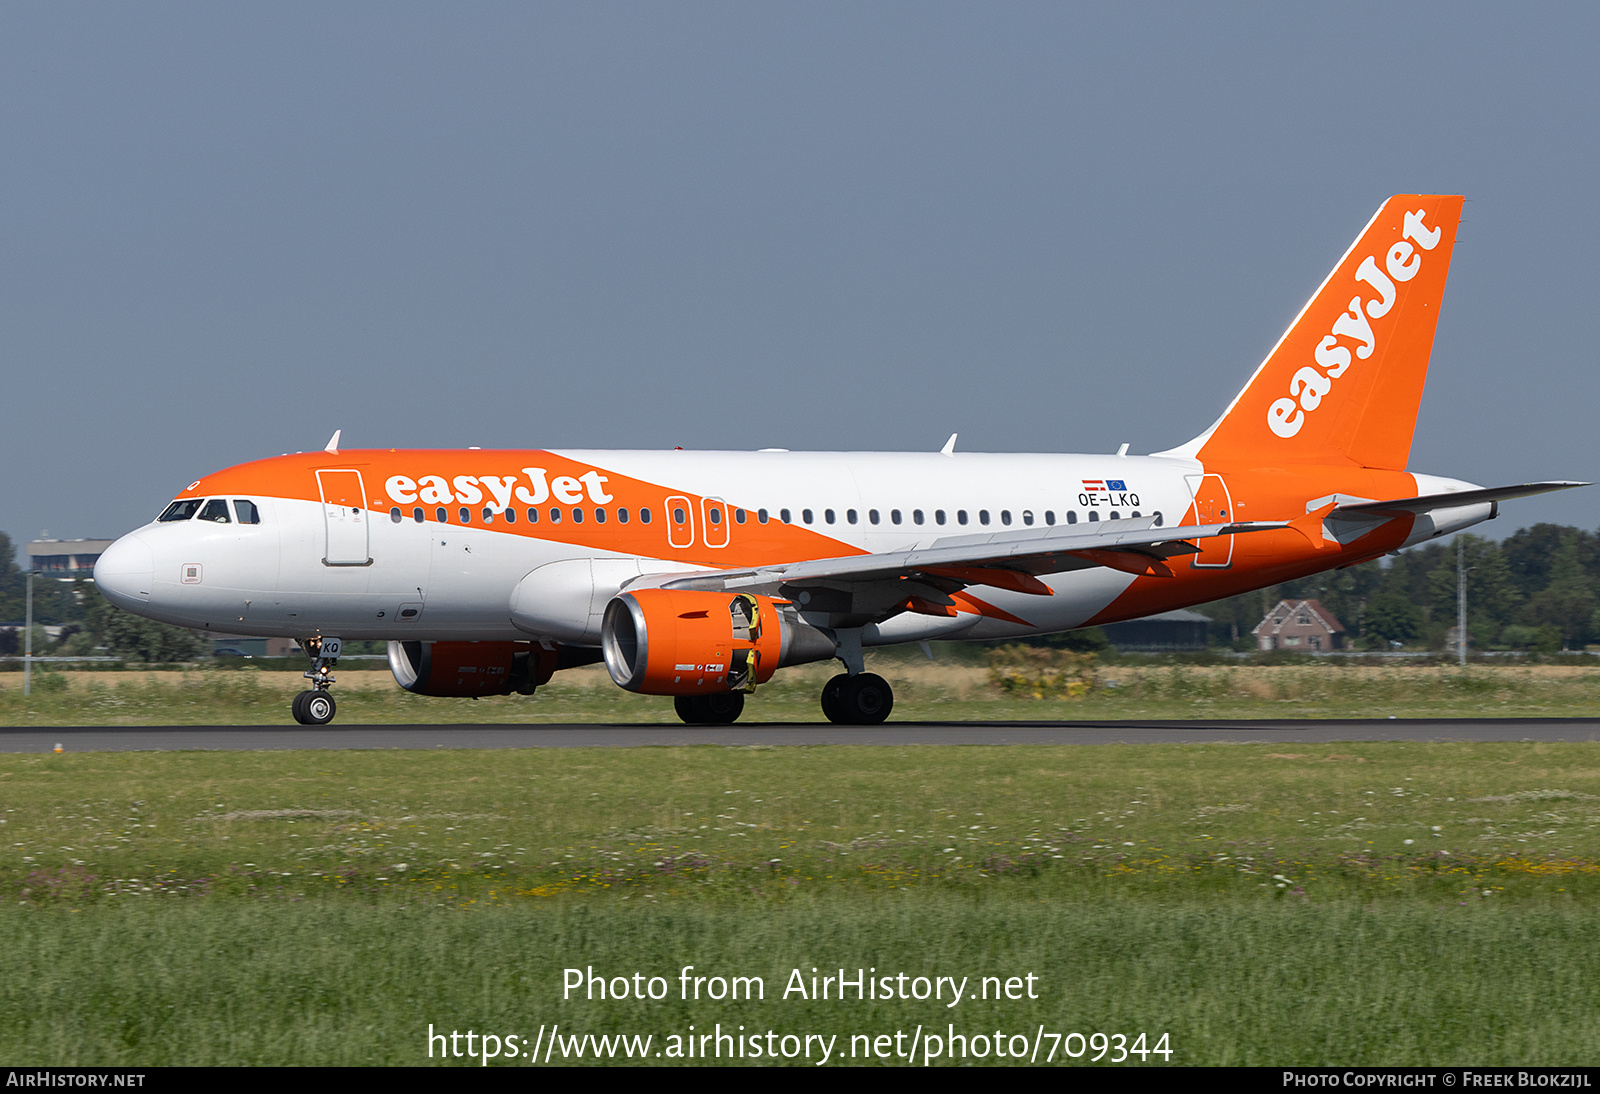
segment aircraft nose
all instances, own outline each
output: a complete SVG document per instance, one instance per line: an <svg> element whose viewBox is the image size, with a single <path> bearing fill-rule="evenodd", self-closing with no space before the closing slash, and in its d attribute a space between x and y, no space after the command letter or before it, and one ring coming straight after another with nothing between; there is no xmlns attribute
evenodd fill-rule
<svg viewBox="0 0 1600 1094"><path fill-rule="evenodd" d="M115 541L98 559L94 568L94 578L97 589L117 606L132 610L149 601L153 584L153 552L149 545L136 534L128 534Z"/></svg>

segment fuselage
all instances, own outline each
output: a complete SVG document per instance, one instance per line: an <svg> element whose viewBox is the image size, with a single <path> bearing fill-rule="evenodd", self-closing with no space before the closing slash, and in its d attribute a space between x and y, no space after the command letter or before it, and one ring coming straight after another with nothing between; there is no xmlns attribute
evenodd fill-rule
<svg viewBox="0 0 1600 1094"><path fill-rule="evenodd" d="M360 450L293 454L240 465L197 479L158 519L124 536L101 558L96 583L114 603L165 622L229 634L390 640L550 640L595 646L605 602L623 587L666 571L715 570L928 547L962 537L1035 527L1105 527L1105 522L1156 517L1167 525L1295 520L1333 496L1380 499L1471 487L1461 481L1350 466L1209 468L1196 459L1168 456L524 450ZM1291 529L1218 537L1159 577L1099 566L1041 577L1054 594L1042 597L977 584L960 595L954 617L904 616L867 630L865 644L955 637L989 639L1058 631L1192 605L1369 558L1486 518L1492 507L1480 504L1420 518L1400 517L1320 541Z"/></svg>

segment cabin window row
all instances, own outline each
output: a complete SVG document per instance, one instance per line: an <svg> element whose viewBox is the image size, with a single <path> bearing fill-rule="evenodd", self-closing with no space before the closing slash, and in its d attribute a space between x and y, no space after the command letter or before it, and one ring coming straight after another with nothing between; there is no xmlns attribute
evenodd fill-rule
<svg viewBox="0 0 1600 1094"><path fill-rule="evenodd" d="M976 523L980 526L992 526L994 514L988 509L976 510ZM1025 509L1016 514L1023 526L1035 526L1037 516L1033 510ZM910 513L910 524L921 525L927 523L928 515L923 509L912 509ZM936 525L948 525L950 513L943 509L934 509L931 521ZM954 520L957 525L966 526L972 522L968 509L954 510ZM888 522L893 525L905 524L905 513L898 508L888 511ZM998 525L1011 526L1014 522L1013 510L1003 509L998 511ZM867 524L881 525L883 516L879 509L870 509L866 511ZM816 522L816 511L807 508L800 510L800 522L808 525ZM833 524L838 523L838 512L830 508L822 510L822 523ZM1049 509L1042 511L1043 525L1050 526L1057 524L1057 512ZM844 510L845 523L853 525L860 523L860 515L857 509ZM1080 521L1077 511L1067 510L1060 515L1066 524L1073 525ZM779 519L785 523L794 523L792 510L786 508L779 511ZM1102 518L1099 512L1090 510L1087 515L1088 522L1099 522ZM1122 514L1114 510L1108 513L1108 519L1121 519ZM1129 517L1138 518L1143 515L1140 510L1133 510ZM1159 512L1155 514L1157 527L1161 525L1162 518Z"/></svg>
<svg viewBox="0 0 1600 1094"><path fill-rule="evenodd" d="M613 513L604 507L597 507L591 511L578 507L567 509L551 507L544 511L530 506L520 518L518 510L510 508L501 510L486 506L475 514L473 508L463 506L456 510L456 523L467 524L478 522L492 524L499 520L512 525L523 519L530 524L546 523L561 524L565 520L579 525L589 519L596 524L605 524L614 519L617 524L629 524L635 517L628 507L618 507ZM451 508L442 506L434 510L433 519L440 523L451 523ZM684 507L674 507L671 513L672 523L682 526L689 520ZM711 524L720 525L724 519L722 507L715 506L708 509L708 518ZM650 507L640 507L636 513L638 523L648 525L654 520ZM749 522L751 514L740 507L732 510L734 522L741 525ZM410 520L422 524L428 517L426 509L419 506L411 509ZM389 514L392 523L401 523L407 518L401 507L392 507ZM767 524L770 518L767 510L763 509L754 514L758 523Z"/></svg>
<svg viewBox="0 0 1600 1094"><path fill-rule="evenodd" d="M579 525L590 519L596 524L606 524L613 519L619 524L630 524L635 515L628 507L619 507L612 513L602 506L589 511L577 506L567 510L560 507L549 507L546 511L530 506L519 517L519 510L512 508L501 510L486 506L476 513L471 507L461 506L455 512L453 520L450 507L441 506L434 509L432 516L435 522L469 524L479 522L488 525L501 521L512 525L523 519L530 524L547 523L557 525L567 521ZM414 523L424 523L429 517L424 507L414 507L409 516ZM636 515L639 523L648 525L654 520L650 507L640 507ZM406 518L400 507L393 507L388 515L393 523L402 523Z"/></svg>
<svg viewBox="0 0 1600 1094"><path fill-rule="evenodd" d="M484 507L477 515L482 524L494 524L497 519L513 525L523 518L530 524L561 524L565 520L578 525L591 518L594 524L605 524L612 519L605 507L595 507L590 518L583 507L539 509L531 506L520 519L517 509ZM456 512L456 524L474 524L474 509L462 506ZM679 527L690 519L684 507L673 507L670 520ZM976 524L991 527L995 518L989 509L976 510ZM619 506L613 515L617 524L629 524L633 518L629 508ZM450 507L436 507L433 516L438 523L452 523ZM1022 526L1036 525L1035 511L1025 509L1016 514ZM943 509L932 510L932 523L941 527L949 523L949 513ZM910 524L925 525L929 516L923 509L910 510ZM1015 524L1012 510L998 510L998 525L1007 527ZM966 526L972 523L968 509L954 511L955 525ZM887 513L890 525L905 524L905 512L894 508ZM800 510L800 522L808 525L816 523L817 511L808 508ZM722 507L710 507L707 517L712 525L722 524ZM650 507L637 509L638 523L649 524L654 520ZM871 509L866 512L867 524L878 525L884 521L880 510ZM831 508L822 510L822 523L838 524L838 512ZM734 523L747 524L750 515L743 508L732 509ZM860 524L860 512L855 509L844 510L845 524ZM1043 510L1041 516L1045 526L1054 526L1058 522L1055 510ZM1066 524L1075 525L1081 520L1077 511L1067 510L1060 515ZM428 518L424 507L414 507L410 519L421 524ZM779 509L778 518L784 524L795 523L792 509ZM398 506L390 509L390 521L400 524L406 517ZM769 510L761 509L754 514L758 523L765 524L770 520ZM162 515L161 520L189 519L195 509L189 508L186 515ZM176 502L167 512L172 513L181 506L197 507L200 502ZM258 523L254 505L246 501L235 504L250 506L252 519L241 523ZM1096 510L1087 512L1087 521L1093 523L1103 519ZM1120 520L1122 515L1113 509L1105 519ZM1142 517L1140 509L1131 511L1130 518ZM1156 526L1161 526L1162 514L1156 512Z"/></svg>

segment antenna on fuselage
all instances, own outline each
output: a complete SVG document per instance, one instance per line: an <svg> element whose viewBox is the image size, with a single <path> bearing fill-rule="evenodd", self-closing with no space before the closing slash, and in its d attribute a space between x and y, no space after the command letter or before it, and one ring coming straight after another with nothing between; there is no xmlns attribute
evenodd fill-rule
<svg viewBox="0 0 1600 1094"><path fill-rule="evenodd" d="M945 444L940 450L940 454L950 456L954 454L954 448L958 434L953 432Z"/></svg>
<svg viewBox="0 0 1600 1094"><path fill-rule="evenodd" d="M324 451L331 454L338 454L338 446L342 430L337 428L325 447Z"/></svg>

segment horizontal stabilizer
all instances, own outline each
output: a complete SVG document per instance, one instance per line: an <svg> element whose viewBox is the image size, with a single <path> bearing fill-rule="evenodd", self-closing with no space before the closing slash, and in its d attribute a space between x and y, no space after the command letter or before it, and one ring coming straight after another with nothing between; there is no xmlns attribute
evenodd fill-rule
<svg viewBox="0 0 1600 1094"><path fill-rule="evenodd" d="M1534 483L1427 495L1409 498L1339 504L1330 512L1329 517L1352 517L1369 516L1375 518L1440 509L1494 502L1590 485L1590 483L1571 481L1549 481Z"/></svg>

